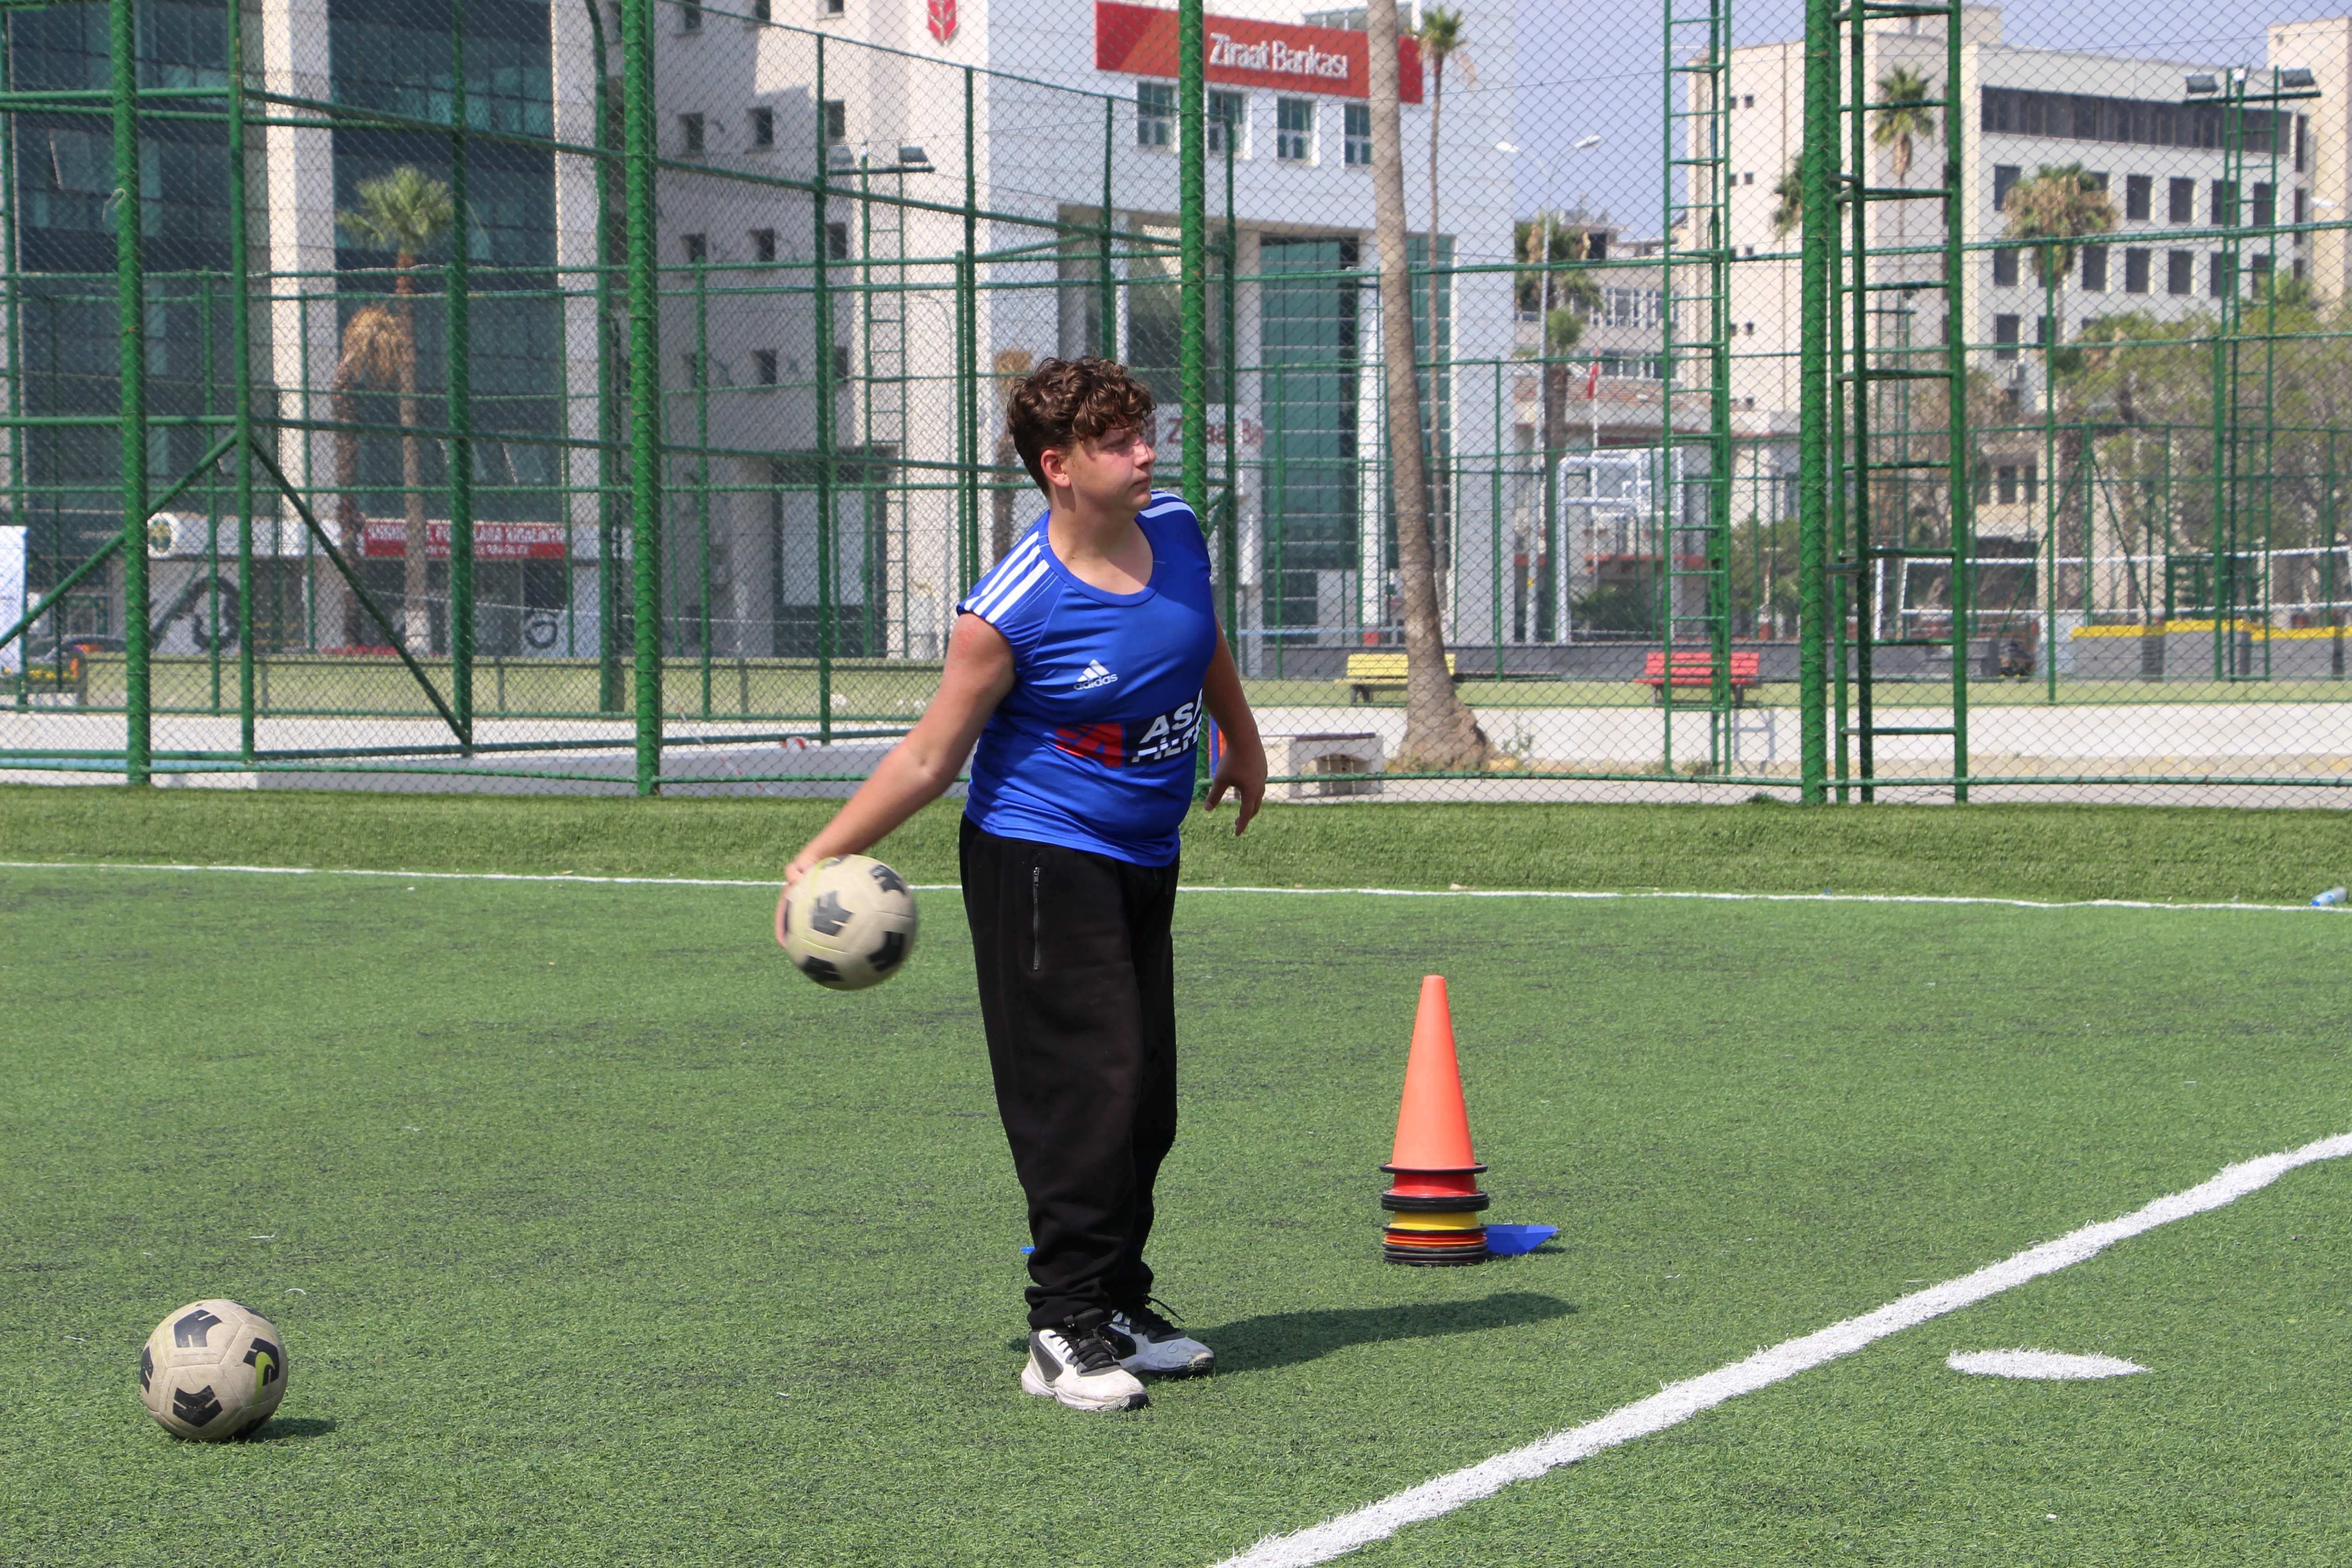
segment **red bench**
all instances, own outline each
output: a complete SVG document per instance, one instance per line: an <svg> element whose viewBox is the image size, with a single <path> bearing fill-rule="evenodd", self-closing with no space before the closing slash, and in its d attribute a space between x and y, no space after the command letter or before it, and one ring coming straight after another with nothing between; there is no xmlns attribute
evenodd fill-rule
<svg viewBox="0 0 2352 1568"><path fill-rule="evenodd" d="M1649 652L1640 683L1651 686L1657 700L1664 703L1666 687L1712 689L1717 669L1711 649L1675 649L1670 668L1664 650ZM1754 651L1731 651L1728 655L1728 683L1736 705L1744 705L1744 691L1760 681L1760 653Z"/></svg>

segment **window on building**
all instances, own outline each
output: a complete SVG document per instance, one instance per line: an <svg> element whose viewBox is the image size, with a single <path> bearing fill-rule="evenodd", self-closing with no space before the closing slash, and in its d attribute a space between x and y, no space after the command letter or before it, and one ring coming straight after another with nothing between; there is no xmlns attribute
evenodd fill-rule
<svg viewBox="0 0 2352 1568"><path fill-rule="evenodd" d="M750 238L754 260L764 263L774 263L778 258L777 231L772 228L762 228L751 231Z"/></svg>
<svg viewBox="0 0 2352 1568"><path fill-rule="evenodd" d="M2108 247L2104 246L2085 246L2082 251L2082 269L2081 285L2085 291L2103 292L2107 289L2108 261L2109 256Z"/></svg>
<svg viewBox="0 0 2352 1568"><path fill-rule="evenodd" d="M1285 99L1276 100L1277 158L1285 162L1310 162L1314 153L1314 123L1316 104L1311 99Z"/></svg>
<svg viewBox="0 0 2352 1568"><path fill-rule="evenodd" d="M2307 223L2307 193L2303 187L2295 187L2293 195L2293 222L2297 225Z"/></svg>
<svg viewBox="0 0 2352 1568"><path fill-rule="evenodd" d="M699 4L685 3L677 7L678 25L677 29L681 33L698 33L702 30L704 9Z"/></svg>
<svg viewBox="0 0 2352 1568"><path fill-rule="evenodd" d="M2168 183L2168 221L2174 224L2187 224L2194 221L2196 182L2189 178L2172 178Z"/></svg>
<svg viewBox="0 0 2352 1568"><path fill-rule="evenodd" d="M2129 247L2125 252L2125 292L2134 294L2147 294L2150 290L2151 265L2151 252L2145 247Z"/></svg>
<svg viewBox="0 0 2352 1568"><path fill-rule="evenodd" d="M709 260L707 236L700 233L691 233L681 236L682 255L688 264L700 264Z"/></svg>
<svg viewBox="0 0 2352 1568"><path fill-rule="evenodd" d="M1993 205L1996 211L2004 208L2009 193L2021 178L2021 167L2015 165L1996 165L1993 172Z"/></svg>
<svg viewBox="0 0 2352 1568"><path fill-rule="evenodd" d="M2021 317L2014 314L2000 314L1994 317L1996 358L2004 361L2016 360L2019 356L2019 348Z"/></svg>
<svg viewBox="0 0 2352 1568"><path fill-rule="evenodd" d="M1206 149L1211 155L1222 157L1230 150L1235 157L1242 156L1245 150L1241 142L1241 133L1245 124L1245 100L1242 93L1211 89L1206 93L1205 116Z"/></svg>
<svg viewBox="0 0 2352 1568"><path fill-rule="evenodd" d="M2193 293L2193 277L2194 253L2185 250L2173 250L2167 253L2168 266L2168 293L2172 296L2184 297Z"/></svg>
<svg viewBox="0 0 2352 1568"><path fill-rule="evenodd" d="M1992 259L1993 279L1995 286L2012 287L2018 285L2020 279L2019 250L2015 247L2003 247L1994 250Z"/></svg>
<svg viewBox="0 0 2352 1568"><path fill-rule="evenodd" d="M698 112L678 115L681 151L687 155L698 155L706 151L706 118Z"/></svg>
<svg viewBox="0 0 2352 1568"><path fill-rule="evenodd" d="M2182 103L2176 99L2145 100L2008 89L1982 89L1980 129L1986 132L2121 144L2214 150L2222 145L2224 106L2216 100ZM2300 152L2301 136L2290 134L2291 115L2258 110L2241 111L2243 145L2264 153L2286 153L2291 141Z"/></svg>
<svg viewBox="0 0 2352 1568"><path fill-rule="evenodd" d="M1747 94L1743 96L1741 106L1743 108L1751 109L1755 107L1755 94Z"/></svg>
<svg viewBox="0 0 2352 1568"><path fill-rule="evenodd" d="M2223 180L2210 181L2209 223L2212 226L2234 226L2238 218L2238 202L2233 182Z"/></svg>
<svg viewBox="0 0 2352 1568"><path fill-rule="evenodd" d="M2264 251L2250 258L2252 289L2257 298L2265 290L2270 283L2273 267L2273 259L2272 254Z"/></svg>
<svg viewBox="0 0 2352 1568"><path fill-rule="evenodd" d="M773 350L755 350L752 353L754 380L757 384L771 386L778 384L778 353Z"/></svg>
<svg viewBox="0 0 2352 1568"><path fill-rule="evenodd" d="M1173 83L1146 80L1137 83L1137 145L1165 147L1172 143L1176 116L1176 89Z"/></svg>
<svg viewBox="0 0 2352 1568"><path fill-rule="evenodd" d="M2021 465L2021 478L2023 500L2029 505L2038 501L2038 459L2027 458Z"/></svg>
<svg viewBox="0 0 2352 1568"><path fill-rule="evenodd" d="M849 224L845 221L833 221L826 224L826 247L828 260L847 260L850 257Z"/></svg>
<svg viewBox="0 0 2352 1568"><path fill-rule="evenodd" d="M2227 252L2217 251L2209 254L2207 291L2210 298L2221 299L2228 296L2234 283L2232 258Z"/></svg>
<svg viewBox="0 0 2352 1568"><path fill-rule="evenodd" d="M822 108L824 137L826 146L845 145L847 140L845 110L845 101L838 100L824 100Z"/></svg>
<svg viewBox="0 0 2352 1568"><path fill-rule="evenodd" d="M2037 327L2035 342L2038 347L2050 347L2053 342L2053 319L2046 315L2037 317Z"/></svg>
<svg viewBox="0 0 2352 1568"><path fill-rule="evenodd" d="M749 112L749 123L751 144L757 148L771 148L775 145L774 111L768 108L755 108Z"/></svg>
<svg viewBox="0 0 2352 1568"><path fill-rule="evenodd" d="M848 380L853 375L853 359L851 346L846 343L835 343L833 351L833 374L836 381Z"/></svg>
<svg viewBox="0 0 2352 1568"><path fill-rule="evenodd" d="M2013 465L2002 465L1996 468L1995 498L2000 504L2015 504L2019 499L2018 468Z"/></svg>
<svg viewBox="0 0 2352 1568"><path fill-rule="evenodd" d="M2151 218L2153 177L2148 175L2128 175L2126 182L2126 218L2131 221L2146 221Z"/></svg>
<svg viewBox="0 0 2352 1568"><path fill-rule="evenodd" d="M2276 223L2276 202L2274 186L2268 183L2257 183L2252 185L2252 221L2256 227L2269 227Z"/></svg>
<svg viewBox="0 0 2352 1568"><path fill-rule="evenodd" d="M1345 163L1353 166L1370 166L1372 160L1370 109L1367 105L1349 104L1343 106L1343 154Z"/></svg>
<svg viewBox="0 0 2352 1568"><path fill-rule="evenodd" d="M845 0L820 0L819 10L821 16L840 16L845 15Z"/></svg>

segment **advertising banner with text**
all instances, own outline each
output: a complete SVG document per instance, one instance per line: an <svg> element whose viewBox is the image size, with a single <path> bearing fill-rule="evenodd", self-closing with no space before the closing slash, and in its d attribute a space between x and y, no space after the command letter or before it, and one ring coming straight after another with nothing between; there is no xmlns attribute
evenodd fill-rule
<svg viewBox="0 0 2352 1568"><path fill-rule="evenodd" d="M1273 89L1333 97L1367 98L1369 90L1369 39L1365 32L1212 16L1207 16L1205 78L1211 83ZM1097 68L1109 72L1173 79L1178 76L1177 12L1170 9L1099 0L1096 7ZM1419 103L1423 99L1422 69L1415 39L1399 39L1400 94L1403 102Z"/></svg>

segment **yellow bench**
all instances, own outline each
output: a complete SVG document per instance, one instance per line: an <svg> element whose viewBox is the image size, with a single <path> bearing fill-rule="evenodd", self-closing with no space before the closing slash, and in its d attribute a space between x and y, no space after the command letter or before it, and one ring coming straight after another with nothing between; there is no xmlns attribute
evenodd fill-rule
<svg viewBox="0 0 2352 1568"><path fill-rule="evenodd" d="M1345 676L1338 683L1349 687L1351 705L1371 703L1376 692L1390 689L1402 691L1407 685L1408 658L1403 651L1353 653L1347 658ZM1450 652L1444 657L1449 678L1458 684L1465 678L1455 671L1455 657Z"/></svg>

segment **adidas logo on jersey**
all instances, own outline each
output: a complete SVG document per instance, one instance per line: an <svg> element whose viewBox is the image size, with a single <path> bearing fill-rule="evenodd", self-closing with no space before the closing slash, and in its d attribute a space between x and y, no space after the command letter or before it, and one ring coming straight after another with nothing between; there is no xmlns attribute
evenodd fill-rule
<svg viewBox="0 0 2352 1568"><path fill-rule="evenodd" d="M1102 686L1117 681L1119 677L1108 668L1100 660L1091 660L1074 685L1074 689L1087 689Z"/></svg>

